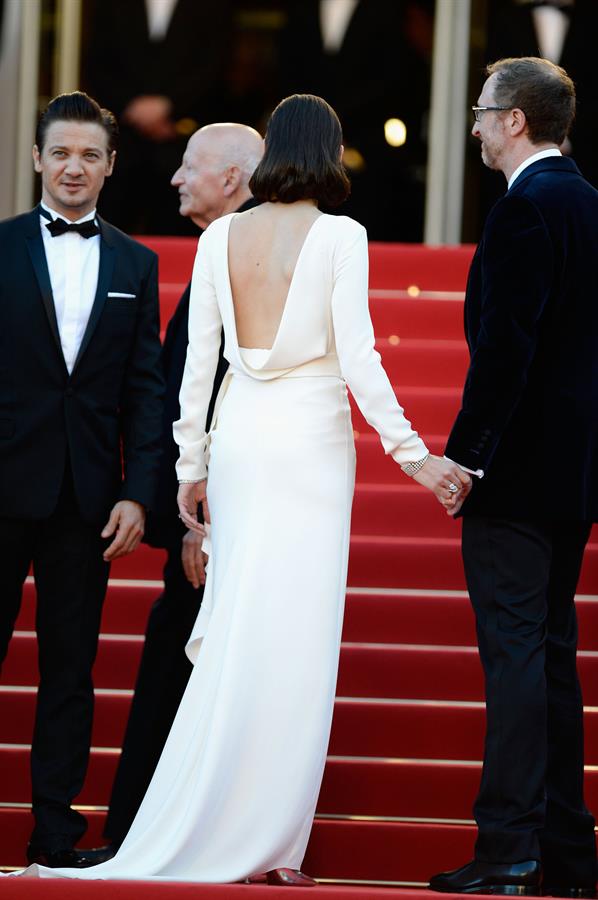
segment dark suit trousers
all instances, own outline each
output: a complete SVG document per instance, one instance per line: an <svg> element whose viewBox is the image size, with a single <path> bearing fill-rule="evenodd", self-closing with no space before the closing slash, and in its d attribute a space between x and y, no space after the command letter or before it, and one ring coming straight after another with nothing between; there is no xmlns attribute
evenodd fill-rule
<svg viewBox="0 0 598 900"><path fill-rule="evenodd" d="M478 828L477 859L502 863L541 858L546 880L552 884L577 885L593 884L596 879L596 851L594 820L583 804L583 704L576 666L577 624L574 597L590 525L578 522L532 523L485 517L465 517L463 523L463 555L469 592L476 615L479 648L486 681L487 727L484 763L480 789L474 808Z"/></svg>
<svg viewBox="0 0 598 900"><path fill-rule="evenodd" d="M110 566L102 560L102 554L107 542L100 538L101 525L86 523L79 514L69 469L65 475L57 506L52 515L44 520L11 519L0 517L0 580L2 595L0 610L0 663L5 658L21 602L23 583L32 562L37 594L36 624L40 678L31 755L32 799L35 824L31 840L36 846L51 851L71 848L86 830L86 818L69 807L83 786L88 763L94 700L91 672L96 654L102 607Z"/></svg>
<svg viewBox="0 0 598 900"><path fill-rule="evenodd" d="M146 630L145 643L119 764L112 791L109 812L104 832L108 839L120 844L126 835L148 787L189 679L192 666L185 653L185 646L188 640L203 597L203 586L196 590L187 580L181 564L181 542L170 548L164 571L164 590L152 607Z"/></svg>

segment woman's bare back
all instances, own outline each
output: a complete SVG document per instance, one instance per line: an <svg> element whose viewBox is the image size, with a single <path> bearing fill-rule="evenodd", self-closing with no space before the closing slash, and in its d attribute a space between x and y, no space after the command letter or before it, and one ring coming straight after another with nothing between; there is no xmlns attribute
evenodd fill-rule
<svg viewBox="0 0 598 900"><path fill-rule="evenodd" d="M304 243L313 224L321 214L312 201L300 201L292 204L268 203L235 216L230 225L228 249L228 263L238 342L240 347L270 349L274 343L283 313L296 265Z"/></svg>

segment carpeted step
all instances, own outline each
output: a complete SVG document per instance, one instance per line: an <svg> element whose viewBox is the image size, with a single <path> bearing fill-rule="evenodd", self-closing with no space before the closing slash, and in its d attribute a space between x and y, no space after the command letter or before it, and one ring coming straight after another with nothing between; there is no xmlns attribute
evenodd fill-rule
<svg viewBox="0 0 598 900"><path fill-rule="evenodd" d="M346 598L343 634L344 640L386 643L410 643L476 645L474 617L466 593L445 594L440 591L411 592L407 590L379 589L378 593L350 587ZM121 634L144 635L150 606L162 591L159 583L143 585L134 581L120 583L110 582L105 602L101 630L102 634ZM598 649L598 597L578 600L581 649ZM23 603L17 623L17 631L34 631L35 598L34 585L29 581L25 587Z"/></svg>
<svg viewBox="0 0 598 900"><path fill-rule="evenodd" d="M438 591L416 591L385 589L369 592L365 589L350 588L346 599L343 635L344 641L359 641L377 643L394 643L475 645L476 641L474 616L466 592L445 593ZM162 589L158 585L139 586L132 581L126 584L110 584L107 594L102 622L102 633L142 635L145 629L149 608ZM577 610L579 625L579 649L598 650L598 597L582 596L577 597ZM26 592L16 630L33 631L34 609L34 586L29 583L26 587Z"/></svg>
<svg viewBox="0 0 598 900"><path fill-rule="evenodd" d="M159 549L153 548L141 543L133 553L115 560L111 565L110 574L112 579L161 580L166 559L166 551Z"/></svg>
<svg viewBox="0 0 598 900"><path fill-rule="evenodd" d="M438 739L442 741L442 756L446 759L482 759L485 713L482 702L391 700L375 700L340 697L336 699L329 750L332 755L355 756L371 756L422 759L438 754ZM0 744L26 744L30 742L33 729L36 688L1 687L0 692ZM96 693L96 701L92 742L95 747L121 747L131 701L131 692L98 689ZM586 751L585 757L587 765L598 765L598 708L587 706L584 714Z"/></svg>
<svg viewBox="0 0 598 900"><path fill-rule="evenodd" d="M401 587L418 589L465 590L465 581L458 538L416 538L352 535L349 567L348 584L352 587ZM598 594L598 541L593 537L586 549L582 570L577 591L583 594Z"/></svg>
<svg viewBox="0 0 598 900"><path fill-rule="evenodd" d="M425 759L438 754L448 760L479 760L483 758L483 744L485 729L485 708L482 702L406 700L390 701L340 697L336 700L329 751L330 755L391 757L398 758ZM584 711L585 757L586 764L596 766L598 762L598 708L587 706Z"/></svg>
<svg viewBox="0 0 598 900"><path fill-rule="evenodd" d="M101 627L101 633L144 635L148 617L152 603L157 599L163 587L160 582L146 582L131 580L120 582L111 578L104 605ZM35 630L35 589L32 579L28 579L24 589L21 610L16 625L16 631Z"/></svg>
<svg viewBox="0 0 598 900"><path fill-rule="evenodd" d="M448 436L461 405L462 387L417 387L400 384L392 384L395 394L413 428L422 433L430 433ZM352 396L350 396L353 428L360 433L371 429L363 417Z"/></svg>
<svg viewBox="0 0 598 900"><path fill-rule="evenodd" d="M460 538L462 522L449 516L432 493L409 479L401 473L395 484L360 484L356 485L352 514L351 527L354 534L380 535L437 537Z"/></svg>
<svg viewBox="0 0 598 900"><path fill-rule="evenodd" d="M0 744L28 744L32 738L36 699L36 688L32 686L27 687L1 686L0 691ZM97 689L95 693L95 705L92 738L92 746L117 748L121 746L131 704L132 691ZM0 794L0 802L4 799Z"/></svg>
<svg viewBox="0 0 598 900"><path fill-rule="evenodd" d="M458 538L413 538L353 535L351 539L351 548L348 582L350 586L393 587L400 585L407 588L464 589L465 585ZM161 579L165 556L163 551L140 545L134 553L115 561L111 568L111 577L117 579ZM592 588L588 585L579 589L585 593L592 593Z"/></svg>
<svg viewBox="0 0 598 900"><path fill-rule="evenodd" d="M416 760L406 759L339 757L331 756L327 761L317 811L318 815L453 819L468 820L478 788L482 764L476 761ZM27 802L30 796L29 746L0 746L0 795L5 803ZM85 785L76 802L82 805L99 807L107 805L119 757L119 751L93 748ZM585 778L585 799L590 809L598 808L598 770L588 767Z"/></svg>
<svg viewBox="0 0 598 900"><path fill-rule="evenodd" d="M429 823L418 823L316 819L312 832L303 868L315 877L372 881L426 882L434 872L453 867L469 859L472 854L475 831L472 826ZM0 866L16 866L24 864L24 851L32 825L29 809L6 808L0 810L0 833L4 836ZM89 823L88 833L80 844L87 847L102 845L103 812L84 811Z"/></svg>
<svg viewBox="0 0 598 900"><path fill-rule="evenodd" d="M459 299L441 299L398 297L393 294L386 296L384 292L374 289L370 291L369 307L377 339L386 339L399 337L399 341L408 340L440 340L464 342L463 301ZM445 298L450 295L444 294Z"/></svg>
<svg viewBox="0 0 598 900"><path fill-rule="evenodd" d="M317 820L314 826L303 865L304 870L326 878L342 878L397 881L426 883L433 873L456 867L472 858L475 833L474 826L430 823L423 823Z"/></svg>
<svg viewBox="0 0 598 900"><path fill-rule="evenodd" d="M356 642L462 645L476 646L475 618L469 598L465 592L456 592L452 595L433 591L409 592L405 590L372 592L351 588L348 593L346 602L343 640ZM576 604L579 629L579 650L598 650L598 596L577 596Z"/></svg>
<svg viewBox="0 0 598 900"><path fill-rule="evenodd" d="M472 647L453 647L344 643L341 648L337 695L358 697L466 700L482 700L482 673L476 649ZM133 686L143 641L133 637L101 636L94 673L95 685L100 688L125 688ZM37 677L36 643L34 634L18 632L14 637L2 673L2 684L35 685ZM580 651L578 658L586 705L598 705L598 652Z"/></svg>
<svg viewBox="0 0 598 900"><path fill-rule="evenodd" d="M413 338L392 334L376 337L376 348L381 355L383 365L392 383L398 385L417 385L423 387L457 387L462 389L469 364L469 353L464 339L447 340Z"/></svg>
<svg viewBox="0 0 598 900"><path fill-rule="evenodd" d="M288 888L259 884L210 885L180 882L116 881L112 879L109 883L101 881L21 878L16 886L12 879L0 879L0 897L3 900L42 900L122 900L212 900L288 900ZM421 900L422 894L421 888L379 887L371 885L354 886L323 883L311 888L309 896L314 900L397 900Z"/></svg>
<svg viewBox="0 0 598 900"><path fill-rule="evenodd" d="M369 247L370 273L370 285L374 288L385 288L406 289L412 292L449 290L453 291L464 290L471 261L475 249L473 245L464 244L459 246L441 246L433 247L417 244L370 242Z"/></svg>
<svg viewBox="0 0 598 900"><path fill-rule="evenodd" d="M483 675L476 648L464 647L434 647L405 645L357 644L342 644L337 689L338 696L381 698L441 699L478 701L483 699ZM578 655L578 666L586 705L598 706L598 652L582 651Z"/></svg>

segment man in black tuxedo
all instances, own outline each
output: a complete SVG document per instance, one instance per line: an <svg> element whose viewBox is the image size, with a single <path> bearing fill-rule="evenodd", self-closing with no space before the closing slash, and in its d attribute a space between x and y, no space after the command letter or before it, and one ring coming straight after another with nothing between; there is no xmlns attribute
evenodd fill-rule
<svg viewBox="0 0 598 900"><path fill-rule="evenodd" d="M168 555L164 570L164 590L152 607L146 629L145 643L120 760L115 779L104 834L111 842L105 847L83 852L85 857L99 863L113 856L129 829L149 784L188 681L192 666L185 653L185 646L200 608L205 580L201 537L183 526L177 514L178 483L175 466L180 451L173 438L172 425L180 416L179 394L184 370L188 340L189 283L168 325L162 355L166 384L162 439L163 448L156 503L148 519L145 540L154 546L166 548ZM224 214L250 208L255 204L247 184L263 153L263 139L254 129L238 123L206 125L190 138L181 165L172 178L172 185L178 189L181 215L188 217L202 229ZM208 419L227 366L221 352Z"/></svg>
<svg viewBox="0 0 598 900"><path fill-rule="evenodd" d="M565 68L575 83L577 100L575 120L563 150L566 155L572 155L583 175L594 187L598 187L598 158L595 148L595 133L598 114L598 72L593 53L598 26L598 4L592 0L490 0L486 5L486 46L484 56L485 63L504 57L541 56ZM481 226L490 208L500 197L500 182L488 170L481 170L477 235L482 231Z"/></svg>
<svg viewBox="0 0 598 900"><path fill-rule="evenodd" d="M414 241L422 239L425 184L423 174L427 160L426 112L429 108L434 3L424 0L289 0L286 4L287 22L282 34L280 58L282 96L296 92L308 92L323 96L335 109L342 123L345 148L344 161L351 173L352 189L344 211L366 225L370 240ZM406 142L400 147L390 146L385 136L385 121L398 117L406 125ZM396 197L400 197L400 215L397 215Z"/></svg>
<svg viewBox="0 0 598 900"><path fill-rule="evenodd" d="M545 60L528 57L502 60L488 67L488 77L474 111L473 135L481 141L482 162L506 175L508 191L491 210L469 274L465 305L466 333L471 355L461 409L448 440L446 455L481 476L463 505L463 555L468 586L477 621L479 650L486 677L487 730L483 773L474 811L479 830L474 861L458 870L434 876L429 886L438 891L537 894L540 888L553 896L594 897L596 882L596 847L593 817L585 807L583 793L583 707L576 667L577 628L574 596L591 524L598 516L598 193L581 175L574 162L559 152L575 114L575 89L564 70Z"/></svg>
<svg viewBox="0 0 598 900"><path fill-rule="evenodd" d="M213 121L225 111L227 78L230 67L230 43L232 16L230 0L206 3L199 0L89 0L85 5L85 51L82 56L82 76L87 89L114 112L120 125L119 164L101 199L101 209L108 218L129 233L164 234L193 234L191 224L179 216L175 197L169 184L172 173L179 164L188 138L199 126Z"/></svg>
<svg viewBox="0 0 598 900"><path fill-rule="evenodd" d="M32 563L36 586L40 680L31 756L34 826L27 859L52 866L86 863L72 849L87 828L85 818L70 805L83 786L89 753L93 708L92 672L110 561L134 550L143 535L145 511L152 503L159 462L163 383L161 379L156 255L97 217L95 210L99 194L114 165L115 117L82 92L55 97L39 121L33 157L42 182L42 203L31 212L0 223L3 260L0 272L0 482L0 661L5 658L20 604L23 584Z"/></svg>

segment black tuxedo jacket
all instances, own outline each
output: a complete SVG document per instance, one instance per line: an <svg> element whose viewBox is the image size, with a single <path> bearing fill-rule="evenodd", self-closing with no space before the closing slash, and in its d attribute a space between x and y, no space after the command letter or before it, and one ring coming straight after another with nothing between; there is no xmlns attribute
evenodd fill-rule
<svg viewBox="0 0 598 900"><path fill-rule="evenodd" d="M188 340L188 324L191 281L181 297L167 327L162 353L162 361L166 384L166 389L163 416L162 445L163 452L160 464L156 502L147 520L144 541L154 546L175 549L187 530L177 516L178 481L175 467L180 451L173 437L173 422L180 418L180 406L179 397L186 359ZM219 357L207 419L207 427L209 428L217 395L229 364L224 357L224 335L222 335ZM239 207L238 212L243 212L259 204L251 197ZM202 511L200 507L197 514L201 520Z"/></svg>
<svg viewBox="0 0 598 900"><path fill-rule="evenodd" d="M129 499L151 507L160 455L161 414L163 381L161 376L156 255L101 219L100 265L95 299L73 372L69 375L62 352L41 229L38 208L31 212L0 223L1 266L0 271L0 516L34 519L50 516L56 504L66 464L69 459L80 509L85 520L102 522L117 499ZM135 294L134 300L107 296L111 292Z"/></svg>
<svg viewBox="0 0 598 900"><path fill-rule="evenodd" d="M581 175L571 159L551 156L527 167L490 213L470 269L465 300L465 331L471 355L462 404L445 450L447 456L472 469L484 468L485 477L475 484L462 513L525 519L553 518L598 521L598 193Z"/></svg>
<svg viewBox="0 0 598 900"><path fill-rule="evenodd" d="M83 59L85 81L90 93L119 117L129 102L137 96L151 94L167 96L173 103L172 116L174 120L193 118L201 124L222 120L222 85L228 63L231 26L230 0L207 4L193 0L177 0L165 38L158 41L150 41L145 0L93 0L87 12L86 49Z"/></svg>
<svg viewBox="0 0 598 900"><path fill-rule="evenodd" d="M594 186L598 188L598 165L595 136L598 113L598 72L595 63L595 37L598 32L598 4L593 0L576 0L573 6L566 8L568 23L560 59L554 60L566 70L576 84L577 102L576 115L570 137L576 162L582 173ZM533 18L533 3L521 3L516 0L500 0L488 5L486 62L491 62L504 57L541 56Z"/></svg>

